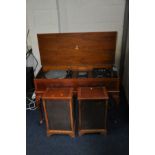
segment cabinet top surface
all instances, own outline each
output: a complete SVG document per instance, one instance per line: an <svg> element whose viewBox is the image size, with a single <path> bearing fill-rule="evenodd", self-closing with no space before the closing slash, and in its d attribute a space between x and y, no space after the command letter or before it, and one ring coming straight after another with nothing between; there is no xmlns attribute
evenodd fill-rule
<svg viewBox="0 0 155 155"><path fill-rule="evenodd" d="M45 99L71 99L72 97L72 93L73 89L71 88L50 88L48 89L47 89L45 93L44 93L42 98Z"/></svg>
<svg viewBox="0 0 155 155"><path fill-rule="evenodd" d="M94 100L98 99L100 100L101 99L105 99L105 100L109 99L107 91L105 87L81 87L79 88L78 89L78 99L81 100L87 100L87 99L89 100L93 99L91 100L96 99Z"/></svg>

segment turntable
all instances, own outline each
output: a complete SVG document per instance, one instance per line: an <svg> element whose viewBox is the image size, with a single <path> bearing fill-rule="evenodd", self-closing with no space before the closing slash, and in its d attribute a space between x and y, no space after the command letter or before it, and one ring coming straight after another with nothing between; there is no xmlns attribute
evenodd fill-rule
<svg viewBox="0 0 155 155"><path fill-rule="evenodd" d="M55 79L56 78L61 79L66 77L67 73L65 70L51 70L45 73L45 77L48 79L54 78Z"/></svg>

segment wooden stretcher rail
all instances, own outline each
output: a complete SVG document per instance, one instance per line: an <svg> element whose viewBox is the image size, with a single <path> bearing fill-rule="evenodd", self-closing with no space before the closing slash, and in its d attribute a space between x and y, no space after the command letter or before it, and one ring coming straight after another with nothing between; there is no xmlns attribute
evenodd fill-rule
<svg viewBox="0 0 155 155"><path fill-rule="evenodd" d="M73 91L77 90L78 87L93 87L104 86L106 87L108 91L112 92L113 91L119 91L119 78L82 78L76 79L76 78L74 79L36 79L34 80L35 86L35 88L36 92L40 92L44 91L48 88L61 87L71 87L75 90Z"/></svg>

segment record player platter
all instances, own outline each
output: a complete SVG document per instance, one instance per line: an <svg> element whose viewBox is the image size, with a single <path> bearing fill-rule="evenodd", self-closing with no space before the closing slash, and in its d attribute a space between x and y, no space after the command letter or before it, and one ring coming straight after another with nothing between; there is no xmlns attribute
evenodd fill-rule
<svg viewBox="0 0 155 155"><path fill-rule="evenodd" d="M47 79L54 78L65 78L67 74L67 72L63 70L50 70L52 71L48 71L45 75L45 76Z"/></svg>

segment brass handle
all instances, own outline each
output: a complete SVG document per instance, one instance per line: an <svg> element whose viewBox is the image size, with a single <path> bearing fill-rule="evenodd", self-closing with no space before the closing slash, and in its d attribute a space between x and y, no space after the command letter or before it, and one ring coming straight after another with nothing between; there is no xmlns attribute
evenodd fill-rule
<svg viewBox="0 0 155 155"><path fill-rule="evenodd" d="M75 47L75 50L79 50L79 46L77 44Z"/></svg>

